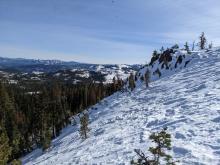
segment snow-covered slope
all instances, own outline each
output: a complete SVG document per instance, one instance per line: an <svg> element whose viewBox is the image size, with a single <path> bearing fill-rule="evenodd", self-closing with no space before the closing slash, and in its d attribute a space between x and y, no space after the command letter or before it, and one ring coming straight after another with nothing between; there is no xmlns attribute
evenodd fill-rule
<svg viewBox="0 0 220 165"><path fill-rule="evenodd" d="M152 132L160 130L164 127L167 127L172 136L173 152L173 157L181 162L177 164L207 164L215 165L220 164L220 49L207 52L196 52L191 55L191 63L187 67L172 73L170 72L163 77L150 83L150 87L146 89L144 83L139 83L139 85L133 92L117 93L105 99L92 108L88 110L90 121L89 127L90 129L89 138L83 141L80 137L79 132L79 124L67 127L63 132L61 136L53 140L52 148L43 154L39 148L22 159L23 163L29 165L39 164L44 165L58 165L63 164L67 165L84 164L129 164L131 159L136 157L133 150L139 148L146 152L151 143L148 138Z"/></svg>
<svg viewBox="0 0 220 165"><path fill-rule="evenodd" d="M186 51L182 50L178 50L168 49L161 54L160 54L155 58L152 57L151 62L140 70L137 74L138 78L139 81L136 82L138 83L142 79L144 79L146 71L149 70L150 74L150 78L152 82L153 81L160 79L159 78L165 77L169 75L171 75L187 67L191 64L197 61L200 57L200 56L197 51L191 52L189 55Z"/></svg>

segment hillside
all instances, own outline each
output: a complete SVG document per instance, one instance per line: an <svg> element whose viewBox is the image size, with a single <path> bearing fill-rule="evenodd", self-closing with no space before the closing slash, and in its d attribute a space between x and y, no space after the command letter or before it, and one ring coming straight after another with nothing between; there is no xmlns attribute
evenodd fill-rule
<svg viewBox="0 0 220 165"><path fill-rule="evenodd" d="M146 151L151 144L148 139L149 135L153 132L161 129L167 127L172 136L173 149L172 154L176 160L180 160L180 164L210 164L215 165L220 164L220 98L220 48L202 52L194 52L189 55L180 51L172 52L172 59L165 57L161 60L157 59L150 65L143 68L138 72L137 86L133 92L119 92L103 100L98 104L88 110L89 116L89 127L90 129L89 138L83 141L80 137L79 132L79 124L64 129L62 135L55 139L50 149L44 153L39 149L34 151L22 159L23 163L28 165L39 164L43 165L64 164L129 164L131 159L135 157L134 149L138 148ZM152 81L147 89L142 81L141 83L141 76L150 68ZM155 73L158 68L161 74ZM78 123L78 116L74 118ZM181 54L182 61L178 60Z"/></svg>

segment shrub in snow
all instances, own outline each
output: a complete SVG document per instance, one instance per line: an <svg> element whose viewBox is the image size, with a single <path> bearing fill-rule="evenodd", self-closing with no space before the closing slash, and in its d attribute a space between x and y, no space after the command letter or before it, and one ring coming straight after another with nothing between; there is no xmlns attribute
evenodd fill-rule
<svg viewBox="0 0 220 165"><path fill-rule="evenodd" d="M89 117L87 113L86 114L82 114L84 115L80 118L80 134L82 138L82 139L86 139L88 136L89 128L88 127Z"/></svg>
<svg viewBox="0 0 220 165"><path fill-rule="evenodd" d="M153 74L156 75L154 74L158 74L159 77L161 77L161 73L159 69L157 68Z"/></svg>
<svg viewBox="0 0 220 165"><path fill-rule="evenodd" d="M148 68L145 74L145 81L146 87L149 87L150 77L150 72Z"/></svg>
<svg viewBox="0 0 220 165"><path fill-rule="evenodd" d="M179 45L177 44L176 44L172 46L171 49L179 49Z"/></svg>
<svg viewBox="0 0 220 165"><path fill-rule="evenodd" d="M189 46L187 41L184 46L184 50L188 52L187 53L191 54L190 53L190 51Z"/></svg>
<svg viewBox="0 0 220 165"><path fill-rule="evenodd" d="M177 68L177 65L178 63L181 64L183 59L182 60L182 56L180 55L177 60L175 64L175 68Z"/></svg>
<svg viewBox="0 0 220 165"><path fill-rule="evenodd" d="M153 63L159 59L160 54L158 54L156 50L153 52L153 54L151 60L149 64L149 65L153 65Z"/></svg>
<svg viewBox="0 0 220 165"><path fill-rule="evenodd" d="M212 49L213 47L213 43L211 42L208 46L209 49Z"/></svg>
<svg viewBox="0 0 220 165"><path fill-rule="evenodd" d="M167 151L171 150L171 135L165 131L167 131L167 129L165 127L163 130L157 133L154 133L150 135L149 139L156 144L155 147L151 147L147 150L151 153L151 156L146 156L141 150L137 149L135 149L135 151L138 157L139 157L137 161L132 160L131 163L133 165L157 165L161 164L161 162L165 163L167 165L175 165L175 163L172 159L172 156L168 154L167 155Z"/></svg>
<svg viewBox="0 0 220 165"><path fill-rule="evenodd" d="M128 80L129 84L129 89L130 87L131 91L133 91L135 87L135 82L133 73L131 73Z"/></svg>
<svg viewBox="0 0 220 165"><path fill-rule="evenodd" d="M199 44L198 42L199 47L201 50L205 49L206 44L207 40L203 31L199 38Z"/></svg>

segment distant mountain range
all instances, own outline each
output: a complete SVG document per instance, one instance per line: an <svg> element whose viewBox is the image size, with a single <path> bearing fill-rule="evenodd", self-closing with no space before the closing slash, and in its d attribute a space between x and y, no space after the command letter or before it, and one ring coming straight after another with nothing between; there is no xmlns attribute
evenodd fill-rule
<svg viewBox="0 0 220 165"><path fill-rule="evenodd" d="M121 64L123 65L109 64L105 65L93 64L81 63L72 61L68 62L57 60L46 60L15 58L8 58L0 57L0 79L4 79L10 81L8 82L15 83L25 81L44 81L55 80L62 81L70 83L91 82L91 81L99 83L101 82L108 83L112 81L113 77L118 77L122 79L126 79L128 75L132 72L138 71L142 65L135 64L137 65L129 65Z"/></svg>

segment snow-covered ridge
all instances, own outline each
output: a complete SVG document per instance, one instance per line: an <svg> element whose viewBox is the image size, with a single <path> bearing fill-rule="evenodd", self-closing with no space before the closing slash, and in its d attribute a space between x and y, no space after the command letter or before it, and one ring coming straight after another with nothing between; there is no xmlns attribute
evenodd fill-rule
<svg viewBox="0 0 220 165"><path fill-rule="evenodd" d="M170 73L165 75L165 70L161 70L162 75L161 78L151 82L148 89L142 82L133 92L117 93L105 99L98 104L88 110L90 120L89 125L90 131L89 138L83 141L80 137L79 132L79 124L67 127L59 137L53 140L52 146L47 152L42 153L40 149L36 150L22 159L23 163L29 165L52 165L93 164L100 165L98 164L129 165L131 159L135 158L134 149L141 149L147 153L147 149L151 144L148 138L152 132L160 130L164 127L167 127L172 136L173 149L172 154L175 159L181 161L177 164L190 165L206 164L216 165L220 164L220 68L220 49L206 51L194 52L184 60L191 59L190 64L184 67L184 62L178 66L179 70L175 71L168 69ZM162 64L155 62L155 66L160 67L160 69ZM173 61L170 67L175 67L175 61ZM184 52L177 53L173 56L178 56ZM144 67L140 73L144 72Z"/></svg>
<svg viewBox="0 0 220 165"><path fill-rule="evenodd" d="M151 71L150 72L150 77L151 81L153 81L158 80L158 79L175 73L186 67L193 62L194 59L198 59L198 53L194 52L189 54L185 51L181 50L178 50L168 49L158 56L155 60L152 58L150 63L139 71L137 75L138 75L139 80L143 78L147 70Z"/></svg>

